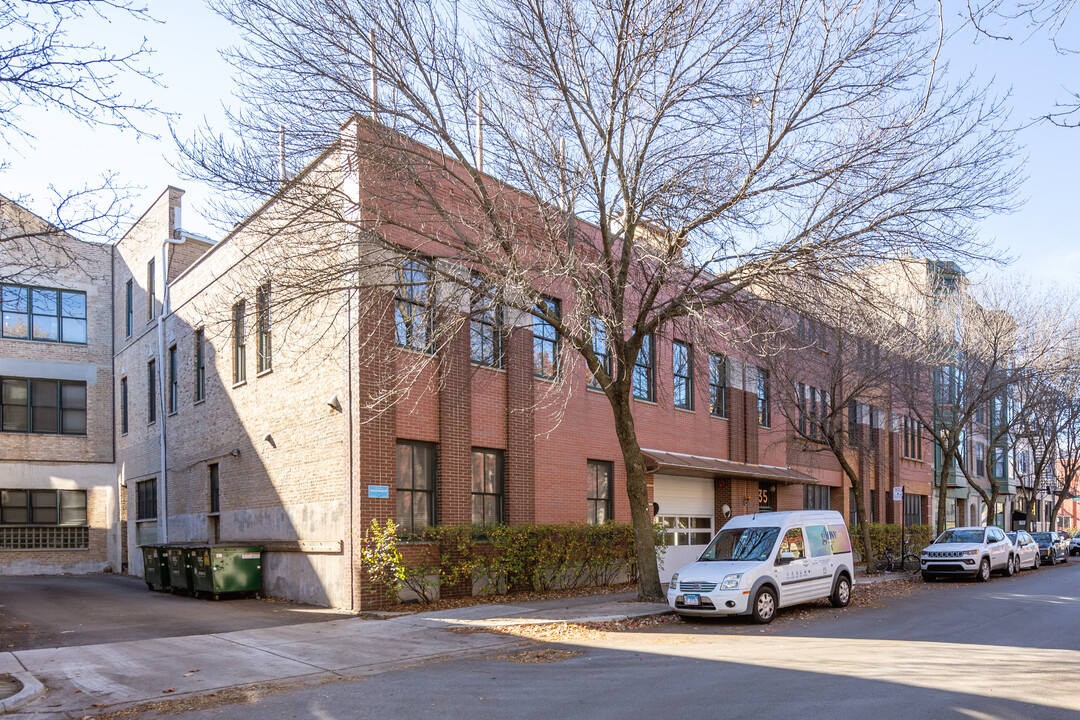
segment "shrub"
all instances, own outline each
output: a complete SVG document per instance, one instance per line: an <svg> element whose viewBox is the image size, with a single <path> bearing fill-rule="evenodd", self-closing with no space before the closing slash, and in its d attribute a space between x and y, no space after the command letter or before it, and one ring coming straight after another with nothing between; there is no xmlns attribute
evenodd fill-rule
<svg viewBox="0 0 1080 720"><path fill-rule="evenodd" d="M875 557L883 553L887 546L898 559L901 549L901 538L902 526L898 524L869 523L872 556ZM914 525L902 529L907 535L907 552L918 555L920 550L933 542L934 536L933 528L928 525ZM852 550L861 558L865 559L866 555L863 551L862 525L851 529Z"/></svg>
<svg viewBox="0 0 1080 720"><path fill-rule="evenodd" d="M594 525L565 524L544 525L434 526L404 536L389 519L384 524L374 520L362 540L361 557L372 581L383 585L393 599L401 589L413 590L423 603L434 599L434 589L428 578L435 576L440 587L478 587L481 594L611 585L623 578L634 580L637 576L632 526L609 523ZM666 538L662 527L656 526L657 553L662 557Z"/></svg>

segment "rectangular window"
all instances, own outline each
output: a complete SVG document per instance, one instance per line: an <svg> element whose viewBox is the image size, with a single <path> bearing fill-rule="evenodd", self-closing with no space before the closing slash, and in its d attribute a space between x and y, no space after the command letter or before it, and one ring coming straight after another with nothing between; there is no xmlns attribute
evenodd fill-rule
<svg viewBox="0 0 1080 720"><path fill-rule="evenodd" d="M587 486L586 490L587 508L587 523L592 524L598 524L613 520L611 487L612 481L612 463L605 461L589 460L587 464Z"/></svg>
<svg viewBox="0 0 1080 720"><path fill-rule="evenodd" d="M129 279L126 283L125 288L125 323L126 333L125 337L130 338L133 333L133 280Z"/></svg>
<svg viewBox="0 0 1080 720"><path fill-rule="evenodd" d="M849 528L855 528L859 523L857 500L854 490L849 488Z"/></svg>
<svg viewBox="0 0 1080 720"><path fill-rule="evenodd" d="M156 479L150 479L148 480L140 481L136 483L136 520L151 520L157 518L158 508L156 486Z"/></svg>
<svg viewBox="0 0 1080 720"><path fill-rule="evenodd" d="M693 410L693 354L692 345L679 341L673 341L673 377L674 381L673 398L675 408Z"/></svg>
<svg viewBox="0 0 1080 720"><path fill-rule="evenodd" d="M877 506L876 508L877 490L871 490L869 494L870 496L870 505L869 510L870 522L877 522Z"/></svg>
<svg viewBox="0 0 1080 720"><path fill-rule="evenodd" d="M993 447L993 463L994 479L1003 479L1007 477L1006 458L1007 455L1005 449L1000 447Z"/></svg>
<svg viewBox="0 0 1080 720"><path fill-rule="evenodd" d="M87 344L87 314L86 295L82 292L4 284L0 288L0 309L3 319L0 334L5 338L76 344Z"/></svg>
<svg viewBox="0 0 1080 720"><path fill-rule="evenodd" d="M710 411L714 416L723 417L728 417L727 402L727 391L728 391L726 358L722 355L712 353L709 358Z"/></svg>
<svg viewBox="0 0 1080 720"><path fill-rule="evenodd" d="M128 382L126 377L120 379L120 407L121 429L121 434L126 435L129 431L128 393Z"/></svg>
<svg viewBox="0 0 1080 720"><path fill-rule="evenodd" d="M257 372L262 373L272 369L271 322L271 285L267 283L257 288L256 302L258 334L257 359Z"/></svg>
<svg viewBox="0 0 1080 720"><path fill-rule="evenodd" d="M591 345L593 352L601 366L610 378L612 372L611 353L605 323L595 316L590 318L591 324ZM599 388L600 386L595 377L590 374L589 386L595 388Z"/></svg>
<svg viewBox="0 0 1080 720"><path fill-rule="evenodd" d="M209 472L209 513L220 513L220 490L219 463L208 464Z"/></svg>
<svg viewBox="0 0 1080 720"><path fill-rule="evenodd" d="M561 318L561 311L560 300L553 298L543 297L543 305L537 303L533 320L534 376L546 379L555 379L558 373L561 347L559 336L554 325L550 323L541 316L546 312L557 318Z"/></svg>
<svg viewBox="0 0 1080 720"><path fill-rule="evenodd" d="M177 355L177 345L172 345L168 351L168 412L173 413L177 412L178 408L178 378Z"/></svg>
<svg viewBox="0 0 1080 720"><path fill-rule="evenodd" d="M86 435L86 384L78 382L19 378L0 378L0 428L4 432L46 434Z"/></svg>
<svg viewBox="0 0 1080 720"><path fill-rule="evenodd" d="M985 474L985 446L981 443L976 443L975 448L975 472L977 477L983 477Z"/></svg>
<svg viewBox="0 0 1080 720"><path fill-rule="evenodd" d="M873 406L869 406L868 411L868 421L869 443L870 450L873 451L877 449L878 445L878 434L877 430L878 422L878 410Z"/></svg>
<svg viewBox="0 0 1080 720"><path fill-rule="evenodd" d="M903 443L903 457L915 460L922 460L922 449L921 426L916 419L905 416L902 419Z"/></svg>
<svg viewBox="0 0 1080 720"><path fill-rule="evenodd" d="M153 320L156 316L156 300L155 277L155 262L152 258L147 265L146 287L147 289L147 318L148 322Z"/></svg>
<svg viewBox="0 0 1080 720"><path fill-rule="evenodd" d="M770 398L769 375L767 371L759 367L757 370L757 403L758 421L760 426L767 427L771 427Z"/></svg>
<svg viewBox="0 0 1080 720"><path fill-rule="evenodd" d="M504 522L503 504L504 492L504 453L500 450L476 449L472 450L472 524L477 525L486 525Z"/></svg>
<svg viewBox="0 0 1080 720"><path fill-rule="evenodd" d="M503 367L502 328L502 308L490 295L491 291L479 276L474 276L473 280L475 288L471 296L470 329L470 354L472 362L489 367Z"/></svg>
<svg viewBox="0 0 1080 720"><path fill-rule="evenodd" d="M435 524L435 445L426 443L399 441L397 445L397 482L396 486L397 508L397 525L404 531L409 532Z"/></svg>
<svg viewBox="0 0 1080 720"><path fill-rule="evenodd" d="M156 422L156 414L157 406L156 402L157 386L157 372L155 360L150 360L147 365L147 419L148 423L152 423Z"/></svg>
<svg viewBox="0 0 1080 720"><path fill-rule="evenodd" d="M858 404L856 400L851 400L848 405L847 438L849 446L854 447L858 445Z"/></svg>
<svg viewBox="0 0 1080 720"><path fill-rule="evenodd" d="M904 493L904 524L907 526L922 525L924 522L922 511L922 504L923 496L919 495Z"/></svg>
<svg viewBox="0 0 1080 720"><path fill-rule="evenodd" d="M653 336L650 334L643 337L642 344L635 360L632 379L633 389L633 396L638 399L649 401L655 401L655 352L653 340Z"/></svg>
<svg viewBox="0 0 1080 720"><path fill-rule="evenodd" d="M0 491L0 525L42 525L85 526L87 522L87 494L85 490L20 489L9 489Z"/></svg>
<svg viewBox="0 0 1080 720"><path fill-rule="evenodd" d="M416 259L404 258L396 270L395 329L395 340L398 345L404 347L425 352L430 352L433 328L432 305L432 284L429 270L424 262Z"/></svg>
<svg viewBox="0 0 1080 720"><path fill-rule="evenodd" d="M204 330L200 328L194 332L194 358L195 376L194 401L199 402L205 399L205 360L206 356L205 351L205 339Z"/></svg>
<svg viewBox="0 0 1080 720"><path fill-rule="evenodd" d="M830 488L827 486L805 484L804 487L804 508L810 510L826 510L830 509Z"/></svg>
<svg viewBox="0 0 1080 720"><path fill-rule="evenodd" d="M233 383L238 384L246 381L246 352L245 319L246 303L242 300L233 305L232 320L233 348L234 352L233 361Z"/></svg>

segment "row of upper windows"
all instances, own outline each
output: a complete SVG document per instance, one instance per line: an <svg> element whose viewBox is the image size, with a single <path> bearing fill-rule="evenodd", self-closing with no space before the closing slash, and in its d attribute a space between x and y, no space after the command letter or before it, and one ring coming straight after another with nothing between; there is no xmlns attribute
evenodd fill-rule
<svg viewBox="0 0 1080 720"><path fill-rule="evenodd" d="M82 292L22 285L4 284L0 286L0 310L2 314L2 338L76 344L87 344L87 311L86 294Z"/></svg>
<svg viewBox="0 0 1080 720"><path fill-rule="evenodd" d="M397 508L397 524L403 531L411 532L436 524L436 444L398 440L397 447L397 473L395 493ZM505 522L505 509L506 487L504 451L484 448L472 448L471 520L474 525L485 525ZM594 525L612 520L612 481L613 465L610 461L587 460L585 497L587 506L586 521Z"/></svg>
<svg viewBox="0 0 1080 720"><path fill-rule="evenodd" d="M152 322L156 317L156 307L155 300L156 288L155 262L152 258L147 265L146 279L147 315L147 323ZM134 332L134 279L128 279L125 285L124 294L125 320L125 337L130 338Z"/></svg>
<svg viewBox="0 0 1080 720"><path fill-rule="evenodd" d="M256 295L258 342L257 366L259 375L272 370L272 354L270 308L270 285L259 286ZM232 318L233 379L234 385L246 382L246 302L242 300L233 305ZM208 349L204 329L198 327L193 334L193 402L197 404L206 398L206 363ZM170 414L178 411L180 394L179 381L179 358L178 347L174 344L168 348L166 360L166 409ZM158 409L157 404L158 371L156 358L147 361L145 391L148 424L156 422ZM129 403L129 380L126 376L121 378L119 383L120 421L121 434L128 434L130 426Z"/></svg>
<svg viewBox="0 0 1080 720"><path fill-rule="evenodd" d="M414 259L405 259L398 265L395 304L395 341L400 346L425 352L432 352L434 324L432 278L424 263ZM493 367L504 367L504 336L502 307L494 302L477 276L477 289L471 300L470 353L473 363ZM544 379L555 379L560 372L561 338L555 326L561 316L561 303L557 298L543 297L536 304L532 326L534 376ZM676 408L693 410L693 353L691 344L676 340L673 344L673 401ZM656 402L656 357L653 336L644 337L633 371L633 394L636 399ZM722 354L709 354L710 413L727 418L727 360ZM599 364L610 377L612 369L612 359L606 328L601 320L593 317L590 324L592 348ZM759 424L766 426L771 425L769 375L764 369L756 368ZM590 376L589 387L600 387L595 377Z"/></svg>

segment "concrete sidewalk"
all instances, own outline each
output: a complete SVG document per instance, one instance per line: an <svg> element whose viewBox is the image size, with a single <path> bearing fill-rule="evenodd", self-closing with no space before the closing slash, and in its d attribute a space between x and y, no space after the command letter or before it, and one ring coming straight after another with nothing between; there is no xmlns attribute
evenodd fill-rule
<svg viewBox="0 0 1080 720"><path fill-rule="evenodd" d="M520 643L520 638L489 633L450 632L455 629L531 623L607 621L669 613L667 604L637 603L629 593L514 604L480 605L458 609L395 616L384 619L352 618L323 622L220 633L61 648L34 649L0 653L0 672L22 673L42 683L46 692L11 711L11 718L77 718L135 704L209 693L227 688L274 682L296 682L338 677L355 678L433 659L488 652Z"/></svg>

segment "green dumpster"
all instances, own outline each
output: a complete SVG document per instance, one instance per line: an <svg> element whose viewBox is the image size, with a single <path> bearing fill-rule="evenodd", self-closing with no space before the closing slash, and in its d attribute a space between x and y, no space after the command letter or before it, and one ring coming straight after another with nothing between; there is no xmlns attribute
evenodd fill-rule
<svg viewBox="0 0 1080 720"><path fill-rule="evenodd" d="M167 552L169 576L171 588L175 591L191 592L193 588L191 563L189 557L190 546L185 545L171 544L166 547Z"/></svg>
<svg viewBox="0 0 1080 720"><path fill-rule="evenodd" d="M144 573L144 578L149 589L153 590L155 585L159 586L161 590L169 589L171 584L166 547L154 545L142 546Z"/></svg>
<svg viewBox="0 0 1080 720"><path fill-rule="evenodd" d="M193 548L190 552L194 592L213 596L216 601L222 594L243 593L259 593L261 589L261 581L262 547L258 546L234 544L217 544Z"/></svg>

